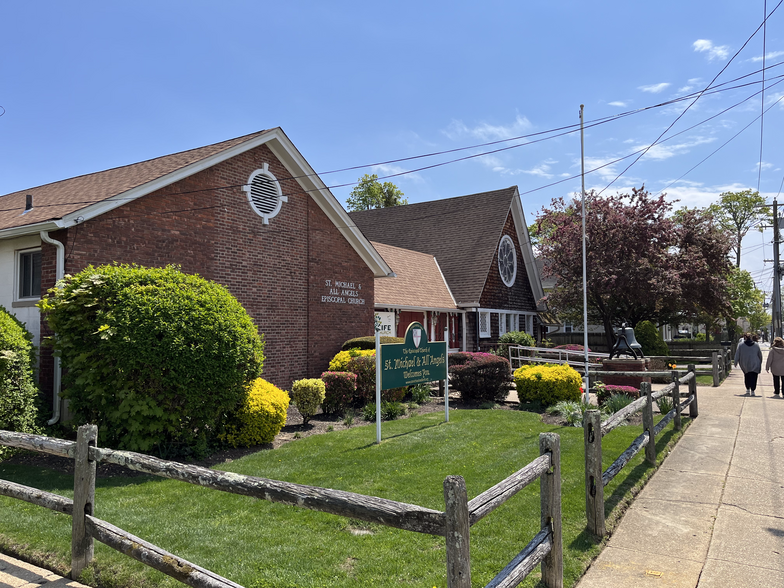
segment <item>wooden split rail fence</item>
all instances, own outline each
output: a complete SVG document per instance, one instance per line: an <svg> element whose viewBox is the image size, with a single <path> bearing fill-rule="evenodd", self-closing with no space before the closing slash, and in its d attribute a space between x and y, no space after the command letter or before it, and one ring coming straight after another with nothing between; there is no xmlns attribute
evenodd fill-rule
<svg viewBox="0 0 784 588"><path fill-rule="evenodd" d="M444 536L446 540L447 584L449 588L470 588L470 527L536 480L540 479L541 530L512 561L486 586L496 588L510 588L517 585L541 562L543 582L550 588L561 588L563 584L563 563L561 515L560 437L552 432L539 435L540 457L469 502L464 479L459 476L448 476L444 482L445 512L381 498L225 472L167 461L136 453L96 447L97 426L86 425L79 428L76 442L41 436L0 430L0 444L12 447L75 459L74 500L51 493L0 479L0 494L18 499L72 516L72 578L76 579L93 558L93 538L188 585L201 588L242 588L240 585L174 555L94 516L96 464L102 462L115 464L134 470L218 490L376 523L415 532Z"/></svg>
<svg viewBox="0 0 784 588"><path fill-rule="evenodd" d="M516 346L509 346L508 350L511 367L513 371L524 364L541 363L567 364L583 374L585 370L585 352L559 349ZM731 371L733 361L732 352L727 348L720 350L714 350L710 356L699 357L671 355L667 357L669 362L694 364L696 373L700 375L711 375L713 379L713 386L718 387L720 383ZM602 372L596 370L601 364L602 359L607 359L609 354L589 352L588 357L588 365L592 383L594 377ZM660 375L660 372L649 372L629 372L629 375L640 376ZM625 375L625 372L607 372L606 375Z"/></svg>
<svg viewBox="0 0 784 588"><path fill-rule="evenodd" d="M645 448L645 461L655 465L656 461L655 437L673 420L675 430L681 430L681 413L688 405L690 418L698 417L698 409L695 365L691 364L687 374L680 379L678 370L671 372L672 382L662 389L652 393L650 383L642 382L640 398L631 403L602 422L599 410L587 410L583 420L585 455L585 489L587 526L589 531L600 537L606 534L605 519L604 488L641 449ZM643 433L634 440L631 444L606 470L602 472L602 438L638 411L642 411L643 423ZM668 395L671 395L673 407L654 427L653 408L653 401ZM680 384L688 384L688 393L684 395L680 392ZM687 399L681 403L683 395Z"/></svg>

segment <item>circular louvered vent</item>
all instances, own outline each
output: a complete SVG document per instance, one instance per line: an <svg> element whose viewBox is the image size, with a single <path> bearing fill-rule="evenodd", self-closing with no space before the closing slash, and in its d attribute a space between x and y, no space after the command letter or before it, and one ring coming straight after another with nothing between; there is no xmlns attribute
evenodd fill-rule
<svg viewBox="0 0 784 588"><path fill-rule="evenodd" d="M501 240L498 251L498 263L499 273L505 285L511 287L515 282L517 266L515 249L513 241L508 235L504 235Z"/></svg>
<svg viewBox="0 0 784 588"><path fill-rule="evenodd" d="M247 192L249 203L256 213L263 218L264 224L268 224L270 219L277 215L283 202L287 202L287 197L281 195L279 183L275 178L268 170L268 164L265 163L262 169L254 171L249 178L248 183L242 188Z"/></svg>

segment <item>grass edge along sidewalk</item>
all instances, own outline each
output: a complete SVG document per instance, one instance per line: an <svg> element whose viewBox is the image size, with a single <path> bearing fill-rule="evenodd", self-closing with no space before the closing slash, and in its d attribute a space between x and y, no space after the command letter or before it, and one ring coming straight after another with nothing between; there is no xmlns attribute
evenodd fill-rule
<svg viewBox="0 0 784 588"><path fill-rule="evenodd" d="M169 480L119 477L99 480L95 498L99 517L250 588L374 585L445 586L443 538L417 535L375 525L203 489ZM389 423L391 437L375 447L372 426L310 437L271 451L267 450L219 467L223 470L362 493L439 509L443 507L442 482L445 475L456 474L465 477L470 498L483 491L537 456L539 431L561 434L565 587L574 585L602 546L585 531L582 429L544 424L538 414L519 411L457 410L453 423L443 424L436 413ZM70 517L0 497L0 548L66 573L70 557ZM476 585L487 583L538 530L538 488L528 487L504 506L504 515L478 523L471 532L472 577ZM176 582L98 544L95 562L83 573L82 581L95 586L180 586ZM655 468L638 457L606 489L609 527ZM72 477L8 464L0 464L0 477L66 496L72 496ZM606 438L605 457L608 466L638 433L638 427L621 427ZM656 441L660 457L677 435L670 431ZM536 571L521 585L534 586L539 577Z"/></svg>

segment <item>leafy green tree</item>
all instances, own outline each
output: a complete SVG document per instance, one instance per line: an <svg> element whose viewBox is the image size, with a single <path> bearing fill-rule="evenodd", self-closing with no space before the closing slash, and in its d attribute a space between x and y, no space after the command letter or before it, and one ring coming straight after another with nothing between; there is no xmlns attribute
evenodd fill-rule
<svg viewBox="0 0 784 588"><path fill-rule="evenodd" d="M751 330L757 330L770 323L770 316L764 307L764 293L758 289L751 275L748 271L735 268L730 279L730 291L733 319L746 318L749 322ZM730 324L735 324L732 320Z"/></svg>
<svg viewBox="0 0 784 588"><path fill-rule="evenodd" d="M51 340L66 369L63 396L69 399L76 424L91 422L99 425L100 443L107 446L168 456L204 453L218 433L222 417L237 408L246 398L248 385L260 374L263 361L263 342L247 312L223 286L194 275L183 274L177 267L153 268L124 265L109 265L96 268L89 266L74 276L67 276L38 303L55 335Z"/></svg>
<svg viewBox="0 0 784 588"><path fill-rule="evenodd" d="M350 211L356 211L390 207L409 204L407 200L403 198L403 193L396 185L391 182L379 182L376 174L365 174L359 181L357 186L351 192L347 200L347 206Z"/></svg>
<svg viewBox="0 0 784 588"><path fill-rule="evenodd" d="M643 353L647 356L665 356L669 355L669 350L667 345L664 341L659 331L653 323L649 321L642 321L634 327L635 338L642 348Z"/></svg>
<svg viewBox="0 0 784 588"><path fill-rule="evenodd" d="M772 223L772 212L766 205L765 199L760 196L758 192L748 189L738 192L725 192L721 194L719 202L708 207L722 227L731 232L734 237L732 247L736 255L736 267L740 267L741 259L741 250L742 240L751 228L764 223Z"/></svg>

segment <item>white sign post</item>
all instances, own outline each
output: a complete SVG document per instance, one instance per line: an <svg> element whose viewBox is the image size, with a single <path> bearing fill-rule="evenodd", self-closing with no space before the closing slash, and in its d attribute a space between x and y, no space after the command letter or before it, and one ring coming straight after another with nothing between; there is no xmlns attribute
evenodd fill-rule
<svg viewBox="0 0 784 588"><path fill-rule="evenodd" d="M449 422L449 382L448 361L449 333L448 328L445 328L444 333L444 341L447 342L446 367L445 387L444 391L445 409L445 422Z"/></svg>
<svg viewBox="0 0 784 588"><path fill-rule="evenodd" d="M376 316L375 327L375 337L376 359L376 424L377 444L380 444L381 440L381 358L380 335L380 322Z"/></svg>

